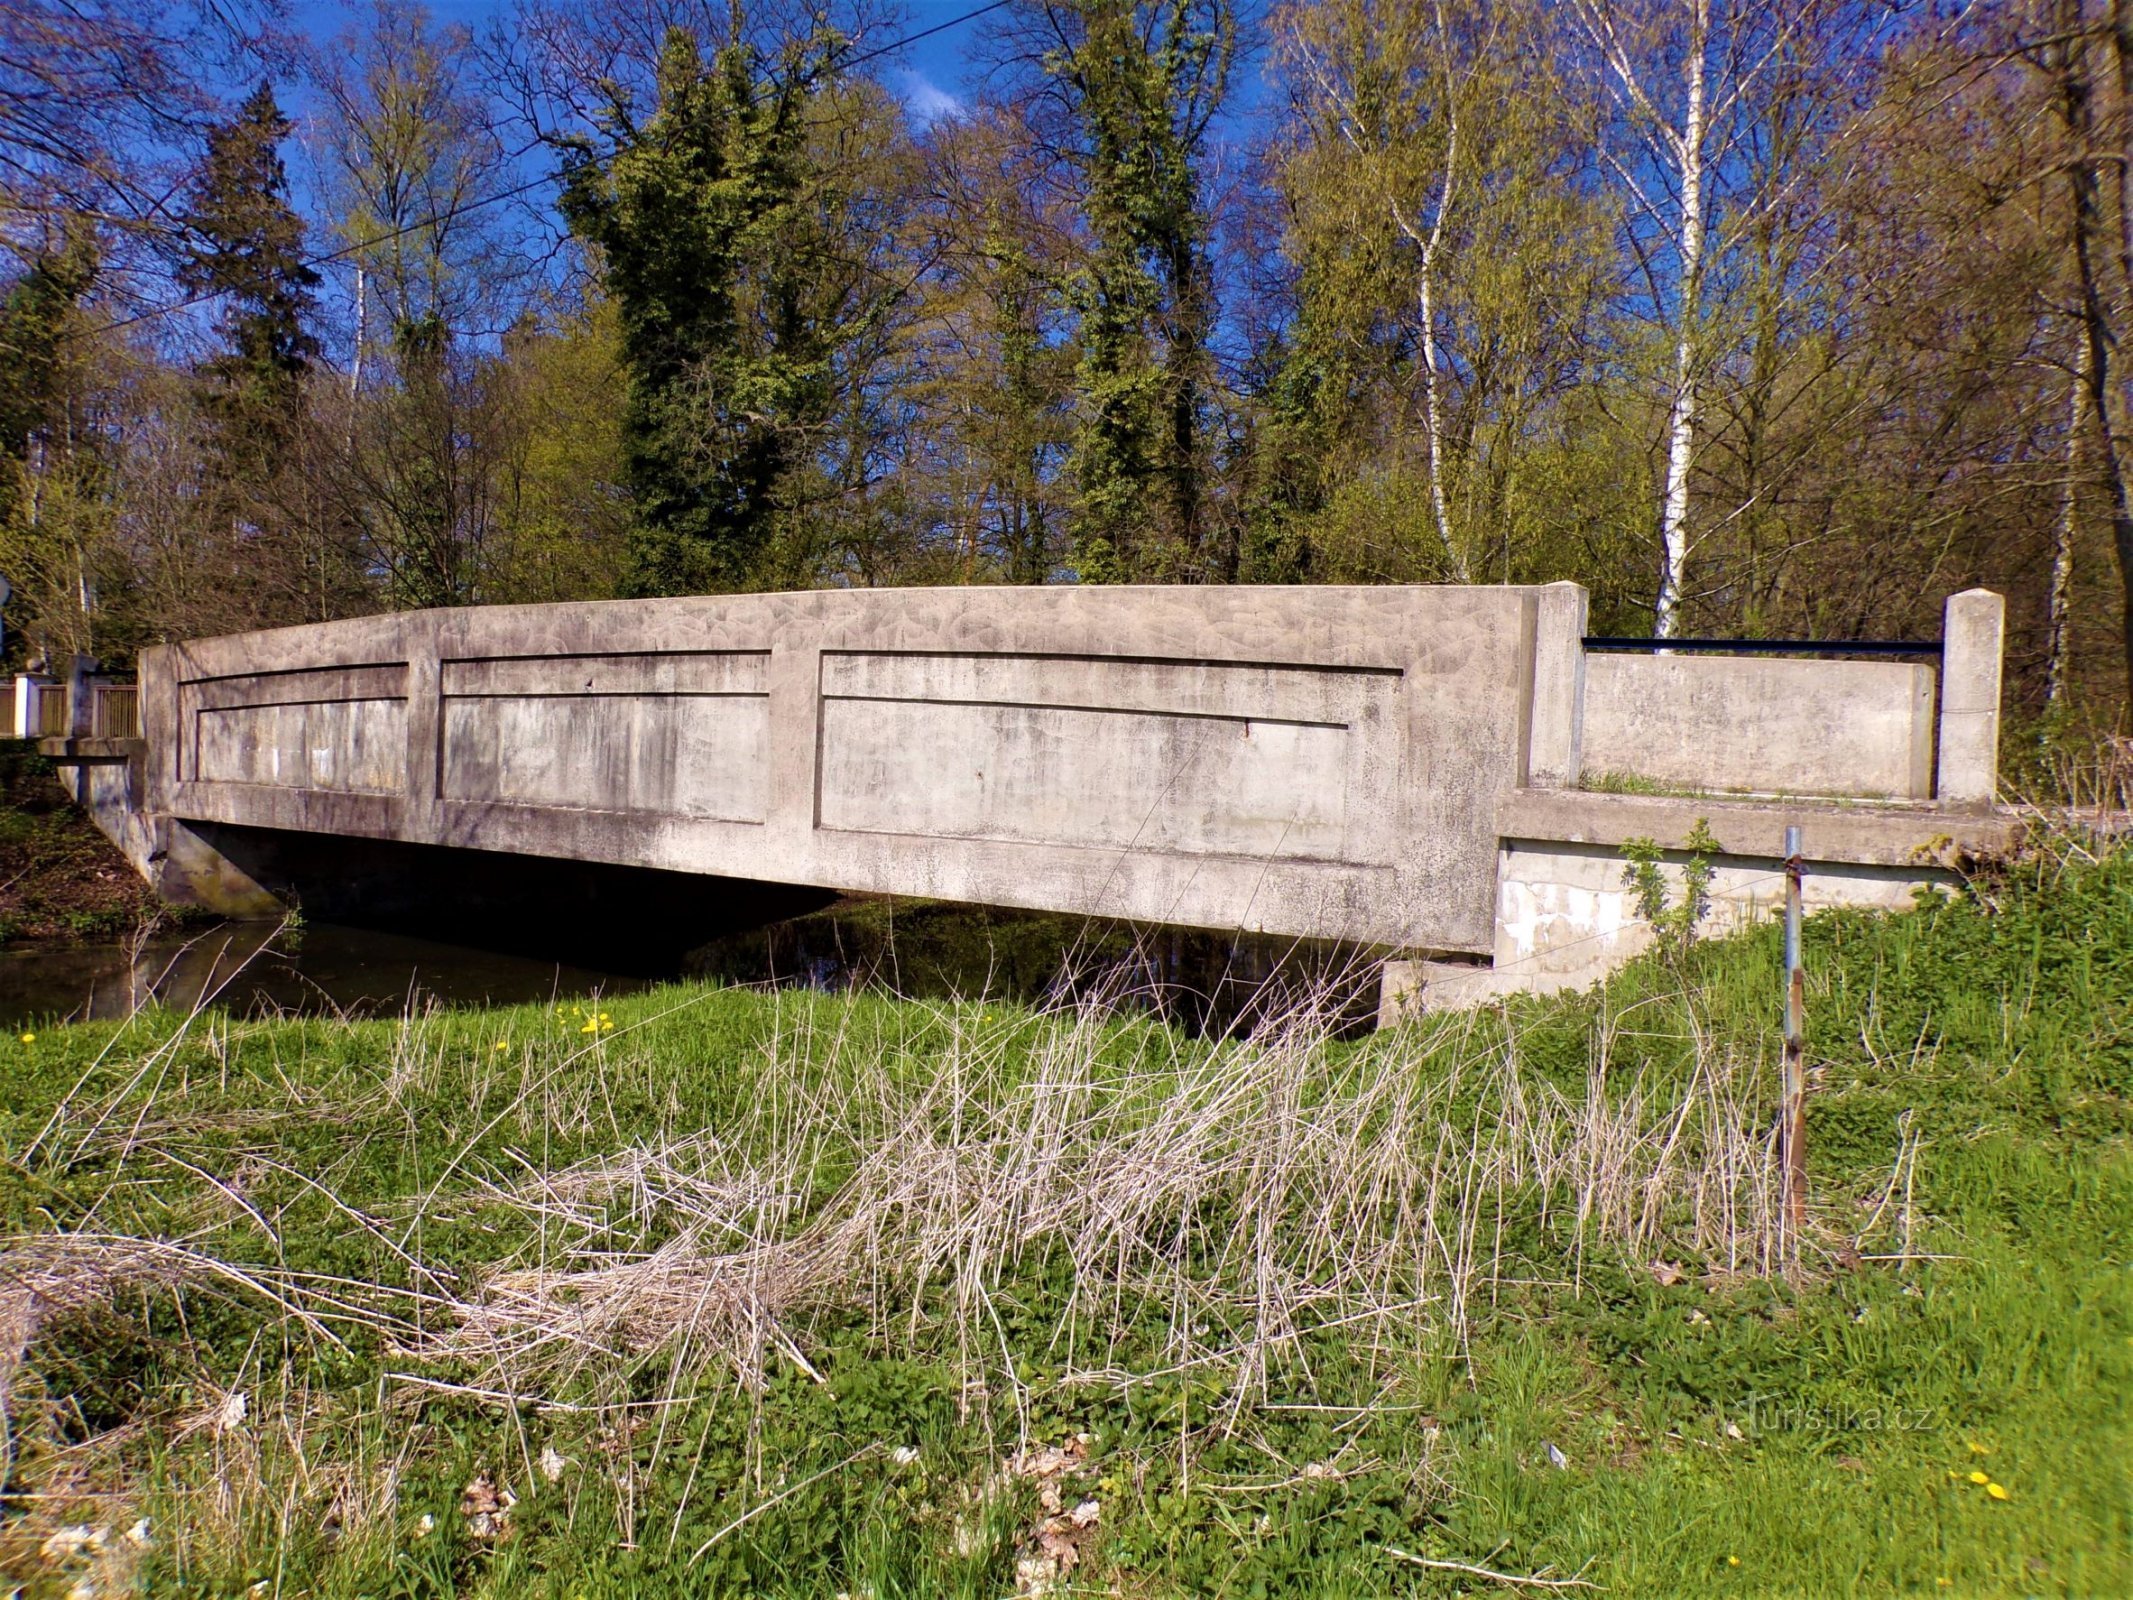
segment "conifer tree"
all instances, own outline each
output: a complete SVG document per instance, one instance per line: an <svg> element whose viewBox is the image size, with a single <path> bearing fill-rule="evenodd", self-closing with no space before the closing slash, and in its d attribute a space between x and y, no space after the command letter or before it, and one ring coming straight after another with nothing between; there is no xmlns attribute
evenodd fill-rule
<svg viewBox="0 0 2133 1600"><path fill-rule="evenodd" d="M37 253L0 301L0 453L18 463L26 458L32 437L46 425L60 384L61 339L79 303L94 282L100 263L92 230L83 225L68 232L63 243Z"/></svg>
<svg viewBox="0 0 2133 1600"><path fill-rule="evenodd" d="M190 294L223 296L225 349L199 367L201 403L218 430L220 447L229 470L251 477L270 470L285 447L302 405L302 380L319 347L306 326L320 278L303 260L304 222L291 207L279 146L291 128L267 84L262 83L229 121L209 130L204 158L189 188L185 221L189 237L177 270L178 281Z"/></svg>

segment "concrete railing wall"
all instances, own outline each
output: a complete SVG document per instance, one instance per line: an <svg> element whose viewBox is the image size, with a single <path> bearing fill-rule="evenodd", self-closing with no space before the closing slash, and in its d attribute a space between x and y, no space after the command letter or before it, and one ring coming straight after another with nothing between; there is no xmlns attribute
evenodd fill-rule
<svg viewBox="0 0 2133 1600"><path fill-rule="evenodd" d="M1947 601L1941 663L1739 655L1586 653L1580 665L1575 737L1578 780L1585 787L1620 787L1619 779L1672 792L1988 803L1995 795L2003 616L2000 596L1971 590Z"/></svg>
<svg viewBox="0 0 2133 1600"><path fill-rule="evenodd" d="M1933 666L1889 661L1594 653L1586 661L1582 773L1588 785L1626 777L1674 790L1922 799L1932 798L1936 673Z"/></svg>
<svg viewBox="0 0 2133 1600"><path fill-rule="evenodd" d="M1528 588L1326 588L831 591L819 593L422 612L204 641L148 652L140 676L152 809L177 821L289 829L1452 951L1493 948L1498 800L1528 779L1530 737L1563 710L1535 678L1542 610L1554 658L1577 649L1560 594Z"/></svg>
<svg viewBox="0 0 2133 1600"><path fill-rule="evenodd" d="M1712 871L1707 931L1718 932L1768 912L1781 896L1784 829L1803 828L1807 905L1901 909L1921 886L1955 884L1963 860L2011 849L2017 827L1994 808L2004 605L1993 593L1971 590L1946 602L1940 668L1853 660L1613 655L1584 651L1586 594L1567 583L1540 592L1528 781L1499 802L1496 939L1488 964L1422 959L1388 965L1385 1015L1518 991L1584 986L1646 948L1651 941L1624 873L1632 842L1647 842L1662 851L1662 872L1678 896L1690 857L1703 852ZM1638 778L1668 794L1592 792L1605 776Z"/></svg>

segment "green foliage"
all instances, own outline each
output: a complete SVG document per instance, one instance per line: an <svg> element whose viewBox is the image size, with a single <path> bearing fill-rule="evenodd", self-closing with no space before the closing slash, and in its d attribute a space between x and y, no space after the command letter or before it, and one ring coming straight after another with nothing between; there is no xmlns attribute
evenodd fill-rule
<svg viewBox="0 0 2133 1600"><path fill-rule="evenodd" d="M291 440L304 400L302 380L319 348L307 325L321 277L303 261L304 223L291 206L279 147L292 130L267 84L262 82L231 119L208 130L205 155L189 186L183 222L188 235L175 276L189 294L218 299L228 308L220 320L229 348L202 365L202 405L215 422L224 472L255 476L273 463Z"/></svg>
<svg viewBox="0 0 2133 1600"><path fill-rule="evenodd" d="M657 68L657 106L638 128L618 117L608 130L613 148L603 160L585 143L572 151L562 208L574 232L598 250L617 311L630 388L623 420L625 464L638 518L626 590L640 595L752 588L771 576L773 545L812 431L831 414L837 351L865 330L840 319L849 308L824 277L825 257L834 247L824 217L837 210L840 175L822 170L809 146L822 97L818 84L844 46L829 32L789 47L775 74L758 74L744 45L729 42L706 63L692 35L671 29Z"/></svg>
<svg viewBox="0 0 2133 1600"><path fill-rule="evenodd" d="M15 463L25 461L32 436L49 427L61 394L62 334L68 329L76 309L98 276L99 257L93 229L83 226L64 231L56 244L36 254L25 271L10 284L0 308L0 451Z"/></svg>
<svg viewBox="0 0 2133 1600"><path fill-rule="evenodd" d="M622 420L627 392L614 304L605 298L591 298L541 325L529 319L506 335L500 353L483 373L483 387L498 429L507 469L483 586L484 597L504 604L614 597L620 592L631 516L623 454Z"/></svg>
<svg viewBox="0 0 2133 1600"><path fill-rule="evenodd" d="M1623 874L1625 886L1632 891L1639 920L1651 928L1657 946L1670 961L1678 961L1692 943L1711 905L1710 886L1714 871L1711 858L1720 847L1705 818L1698 818L1688 835L1686 852L1679 869L1680 887L1678 898L1673 894L1663 867L1667 854L1653 839L1642 837L1625 840L1621 850L1628 859Z"/></svg>
<svg viewBox="0 0 2133 1600"><path fill-rule="evenodd" d="M1265 353L1250 509L1260 541L1308 549L1309 560L1284 564L1335 582L1545 581L1572 573L1595 590L1596 617L1612 614L1615 594L1643 583L1643 552L1613 532L1648 515L1649 500L1628 446L1600 413L1571 426L1566 408L1607 387L1614 374L1579 370L1581 337L1605 308L1610 207L1577 176L1577 103L1548 39L1545 9L1516 2L1480 14L1324 0L1287 13L1275 36L1277 69L1293 88L1271 176L1283 203L1282 249L1293 266L1292 314ZM1443 483L1446 529L1439 530L1432 503L1432 467ZM1432 383L1442 430L1433 447L1428 432Z"/></svg>
<svg viewBox="0 0 2133 1600"><path fill-rule="evenodd" d="M94 229L85 220L54 227L0 302L0 566L14 589L7 620L9 637L53 653L88 647L89 628L78 601L84 572L98 572L110 532L108 442L89 428L79 406L87 355L80 307L98 279L102 259Z"/></svg>
<svg viewBox="0 0 2133 1600"><path fill-rule="evenodd" d="M1212 376L1207 345L1213 330L1214 300L1198 162L1208 122L1221 102L1235 45L1235 22L1228 0L1082 0L1070 10L1081 31L1071 46L1048 55L1045 68L1066 92L1077 122L1082 201L1093 244L1068 293L1079 320L1077 381L1083 413L1072 462L1078 501L1073 565L1084 582L1168 581L1232 575L1233 558L1213 549L1206 483L1209 465L1204 416Z"/></svg>

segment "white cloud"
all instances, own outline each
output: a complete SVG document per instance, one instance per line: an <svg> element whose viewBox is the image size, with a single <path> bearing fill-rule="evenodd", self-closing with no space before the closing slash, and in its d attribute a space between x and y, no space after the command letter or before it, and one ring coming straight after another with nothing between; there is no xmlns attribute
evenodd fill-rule
<svg viewBox="0 0 2133 1600"><path fill-rule="evenodd" d="M921 71L900 68L899 76L902 82L901 98L907 112L922 128L941 120L958 118L964 114L965 106L961 98L937 85Z"/></svg>

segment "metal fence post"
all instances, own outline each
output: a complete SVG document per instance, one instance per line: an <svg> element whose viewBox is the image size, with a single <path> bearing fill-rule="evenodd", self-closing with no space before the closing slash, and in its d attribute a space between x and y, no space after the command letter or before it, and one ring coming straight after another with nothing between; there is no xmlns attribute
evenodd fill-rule
<svg viewBox="0 0 2133 1600"><path fill-rule="evenodd" d="M1785 829L1785 913L1784 950L1787 978L1784 1024L1782 1098L1780 1141L1782 1188L1788 1256L1797 1261L1806 1224L1806 1187L1804 1109L1804 971L1801 952L1802 893L1804 872L1801 828L1790 824Z"/></svg>

